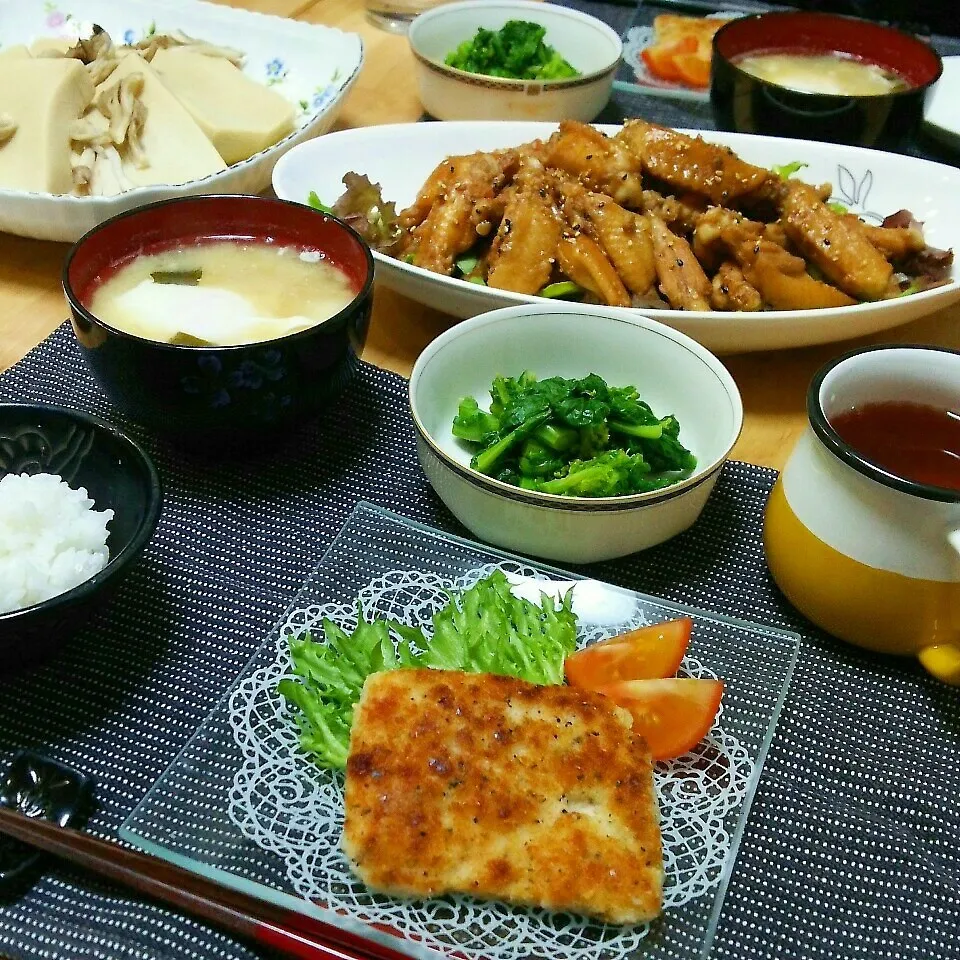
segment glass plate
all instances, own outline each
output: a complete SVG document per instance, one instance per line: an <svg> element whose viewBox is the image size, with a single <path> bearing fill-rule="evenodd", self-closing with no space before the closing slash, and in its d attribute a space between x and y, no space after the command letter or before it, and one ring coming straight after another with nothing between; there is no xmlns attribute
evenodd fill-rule
<svg viewBox="0 0 960 960"><path fill-rule="evenodd" d="M318 769L296 749L297 732L274 688L284 672L286 637L326 615L349 627L359 598L367 615L376 612L420 623L445 601L444 588L468 585L495 566L526 577L570 581L584 578L450 536L367 503L359 503L283 617L225 695L123 825L119 836L138 847L231 887L337 925L373 941L419 958L593 960L708 956L736 852L797 657L798 635L694 610L606 584L593 586L606 596L603 607L579 613L582 642L635 626L689 614L695 623L682 673L722 677L726 684L720 717L703 744L681 759L656 766L667 878L665 914L647 928L622 928L593 923L576 916L481 902L463 896L416 902L371 894L351 876L338 847L342 809L340 777Z"/></svg>

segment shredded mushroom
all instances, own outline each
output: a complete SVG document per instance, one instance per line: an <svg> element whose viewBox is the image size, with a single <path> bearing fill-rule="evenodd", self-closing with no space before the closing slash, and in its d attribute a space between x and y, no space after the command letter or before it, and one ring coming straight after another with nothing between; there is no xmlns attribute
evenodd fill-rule
<svg viewBox="0 0 960 960"><path fill-rule="evenodd" d="M87 71L94 85L98 86L109 78L120 62L114 51L111 51L109 55L103 57L99 57L87 65Z"/></svg>
<svg viewBox="0 0 960 960"><path fill-rule="evenodd" d="M134 49L138 50L145 59L150 63L158 50L174 47L188 47L193 52L207 56L225 58L236 66L241 67L244 61L244 55L242 51L230 47L217 45L192 37L181 31L172 31L166 34L149 36L134 45Z"/></svg>
<svg viewBox="0 0 960 960"><path fill-rule="evenodd" d="M92 176L89 187L90 193L95 195L112 196L124 192L133 186L123 171L122 159L116 148L112 145L108 145L98 152L96 161L92 169Z"/></svg>
<svg viewBox="0 0 960 960"><path fill-rule="evenodd" d="M86 65L90 65L98 59L112 56L113 44L110 35L98 25L94 24L89 37L79 39L76 44L65 52L64 57L77 59Z"/></svg>
<svg viewBox="0 0 960 960"><path fill-rule="evenodd" d="M0 112L0 146L5 145L15 134L18 128L18 123L10 114Z"/></svg>
<svg viewBox="0 0 960 960"><path fill-rule="evenodd" d="M72 158L72 176L76 191L81 194L88 194L93 177L93 168L96 161L96 151L91 145L83 148L81 152L75 153Z"/></svg>
<svg viewBox="0 0 960 960"><path fill-rule="evenodd" d="M131 162L141 169L147 164L142 142L142 136L147 110L140 97L144 87L144 77L142 73L131 73L110 87L100 91L94 101L95 105L107 119L110 141L118 148L126 147L126 152Z"/></svg>

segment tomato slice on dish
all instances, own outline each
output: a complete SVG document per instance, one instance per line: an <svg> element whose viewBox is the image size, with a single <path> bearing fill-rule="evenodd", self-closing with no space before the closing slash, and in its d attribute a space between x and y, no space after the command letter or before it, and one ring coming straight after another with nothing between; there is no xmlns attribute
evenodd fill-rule
<svg viewBox="0 0 960 960"><path fill-rule="evenodd" d="M597 691L630 712L633 718L633 730L644 737L655 760L673 759L689 751L706 735L713 723L720 705L724 684L719 680L696 678L671 678L667 679L630 680L613 683Z"/></svg>
<svg viewBox="0 0 960 960"><path fill-rule="evenodd" d="M682 81L690 86L700 88L708 87L710 82L710 60L704 57L700 51L695 53L682 53L674 56L673 63Z"/></svg>
<svg viewBox="0 0 960 960"><path fill-rule="evenodd" d="M676 674L688 645L692 628L692 619L682 618L633 630L595 643L568 656L565 661L566 680L570 685L583 689L595 690L618 681L672 677Z"/></svg>
<svg viewBox="0 0 960 960"><path fill-rule="evenodd" d="M643 49L641 56L651 73L663 80L678 81L682 79L681 75L674 61L677 54L691 54L697 50L697 42L695 37L689 35L667 43L654 44Z"/></svg>

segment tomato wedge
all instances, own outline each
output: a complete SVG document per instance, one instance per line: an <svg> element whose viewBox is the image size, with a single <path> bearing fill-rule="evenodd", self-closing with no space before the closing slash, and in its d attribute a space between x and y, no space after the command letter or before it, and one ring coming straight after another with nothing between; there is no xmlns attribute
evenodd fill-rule
<svg viewBox="0 0 960 960"><path fill-rule="evenodd" d="M674 61L675 56L679 54L690 54L695 52L697 48L696 38L688 35L666 43L655 44L645 48L641 53L642 59L650 71L656 76L664 80L677 81L682 79Z"/></svg>
<svg viewBox="0 0 960 960"><path fill-rule="evenodd" d="M568 656L565 662L566 681L577 688L594 690L618 681L672 677L676 674L688 645L692 628L692 619L682 618L633 630L595 643Z"/></svg>
<svg viewBox="0 0 960 960"><path fill-rule="evenodd" d="M633 730L644 737L655 760L671 759L686 753L706 735L713 723L720 705L724 684L719 680L696 678L661 679L620 681L597 690L631 713L633 720Z"/></svg>
<svg viewBox="0 0 960 960"><path fill-rule="evenodd" d="M683 82L693 87L702 88L709 86L710 80L710 60L698 52L689 54L683 53L675 55L673 59L674 66Z"/></svg>

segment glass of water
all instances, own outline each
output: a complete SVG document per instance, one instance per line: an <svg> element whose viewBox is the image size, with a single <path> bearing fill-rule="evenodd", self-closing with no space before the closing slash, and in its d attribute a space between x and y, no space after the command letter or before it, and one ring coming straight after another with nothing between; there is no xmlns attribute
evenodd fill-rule
<svg viewBox="0 0 960 960"><path fill-rule="evenodd" d="M366 11L367 17L375 26L393 33L405 33L411 21L419 14L451 0L366 0Z"/></svg>

